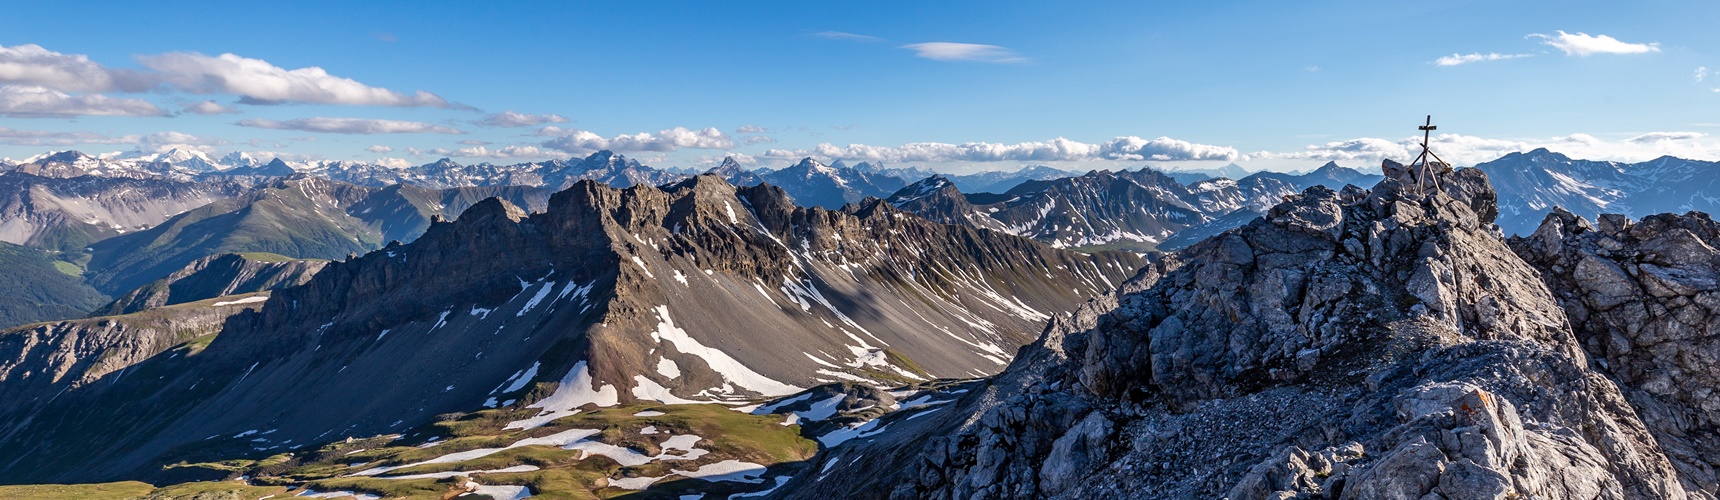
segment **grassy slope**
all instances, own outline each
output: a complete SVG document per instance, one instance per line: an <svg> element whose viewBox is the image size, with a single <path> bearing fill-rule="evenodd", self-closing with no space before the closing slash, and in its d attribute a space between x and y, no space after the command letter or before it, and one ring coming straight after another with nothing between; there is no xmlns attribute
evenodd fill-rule
<svg viewBox="0 0 1720 500"><path fill-rule="evenodd" d="M457 452L483 448L500 448L529 437L539 437L571 429L601 429L593 439L654 456L662 453L661 443L673 435L695 434L703 438L695 446L710 453L692 461L657 461L637 466L623 466L605 457L551 446L524 446L464 461L421 465L389 471L384 476L460 471L484 471L523 465L539 467L536 471L469 475L484 484L526 485L540 498L612 498L641 492L604 486L610 477L669 476L642 493L674 499L679 492L735 493L760 489L772 483L711 482L671 475L669 471L727 460L739 460L773 467L766 477L780 475L810 458L819 451L817 443L800 435L800 426L784 426L780 415L755 416L715 404L675 405L645 403L578 413L531 430L504 430L505 423L537 413L520 405L457 415L405 435L335 442L310 451L213 462L173 464L167 468L197 475L251 476L254 484L306 487L319 491L355 491L395 498L440 498L464 480L457 477L437 479L391 479L348 475L372 467L414 464ZM634 415L647 409L665 414L645 417ZM659 433L647 435L640 431L653 426ZM426 445L431 435L440 438Z"/></svg>
<svg viewBox="0 0 1720 500"><path fill-rule="evenodd" d="M53 259L41 251L0 241L0 328L51 320L81 317L108 299L67 271L77 272L76 266Z"/></svg>
<svg viewBox="0 0 1720 500"><path fill-rule="evenodd" d="M36 485L0 486L0 498L11 500L59 500L200 499L222 499L231 498L254 499L272 495L280 498L288 488L277 486L252 486L236 481L202 482L180 484L157 488L144 482L126 481L111 483L69 485Z"/></svg>

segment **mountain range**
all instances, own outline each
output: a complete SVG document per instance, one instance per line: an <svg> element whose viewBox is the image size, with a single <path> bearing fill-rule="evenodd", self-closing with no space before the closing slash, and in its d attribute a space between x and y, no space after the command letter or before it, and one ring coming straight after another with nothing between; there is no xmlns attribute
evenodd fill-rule
<svg viewBox="0 0 1720 500"><path fill-rule="evenodd" d="M650 167L606 150L583 158L503 166L442 161L411 168L189 155L107 158L59 152L0 167L0 265L9 271L0 289L0 461L0 484L122 482L55 490L75 498L119 487L140 496L575 497L1150 498L1714 498L1720 451L1714 407L1720 230L1704 213L1714 164L1667 157L1639 164L1581 161L1539 149L1440 175L1432 192L1330 163L1302 174L1028 169L950 177L921 169L803 159L786 168L748 170L731 159L704 173Z"/></svg>
<svg viewBox="0 0 1720 500"><path fill-rule="evenodd" d="M1215 233L1250 221L1289 195L1316 184L1336 189L1352 183L1370 184L1380 178L1330 163L1302 176L1261 171L1236 180L1225 178L1201 180L1185 184L1166 172L1145 168L1135 171L1093 171L1081 176L1024 182L1001 194L963 194L951 179L934 176L897 191L888 199L891 203L929 219L952 224L963 224L1027 236L1059 248L1082 248L1175 249L1182 245L1160 245L1191 229Z"/></svg>
<svg viewBox="0 0 1720 500"><path fill-rule="evenodd" d="M483 407L506 408L515 427L535 428L591 403L600 407L633 402L718 402L787 395L821 383L855 381L877 384L994 374L1049 316L1106 291L1132 274L1143 261L1129 253L1084 254L1053 249L1013 236L923 221L876 200L837 211L793 206L781 189L765 186L736 189L714 176L701 176L672 186L617 189L586 180L553 196L544 212L532 215L496 197L475 205L453 222L436 222L413 243L395 243L359 258L330 263L305 284L274 291L255 313L238 313L197 356L148 360L132 370L141 373L175 373L171 378L136 376L86 391L23 400L1 419L8 457L29 450L31 461L0 464L0 476L33 478L124 477L188 458L175 450L202 441L213 428L223 435L269 425L272 450L336 436L366 436L431 424L438 414ZM27 436L60 435L99 420L107 431L81 432L76 446L61 442L49 448ZM401 359L448 359L434 375L395 369ZM131 401L122 415L93 409L119 400ZM330 407L345 407L367 415L355 422ZM554 392L537 392L538 383L555 384Z"/></svg>

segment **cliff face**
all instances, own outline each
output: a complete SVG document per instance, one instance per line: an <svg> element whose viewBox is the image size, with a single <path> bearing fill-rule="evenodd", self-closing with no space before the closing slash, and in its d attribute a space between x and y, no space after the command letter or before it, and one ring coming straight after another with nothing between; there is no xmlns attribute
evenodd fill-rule
<svg viewBox="0 0 1720 500"><path fill-rule="evenodd" d="M1537 267L1556 292L1585 348L1597 358L1597 366L1618 381L1627 397L1688 483L1713 496L1720 482L1715 470L1720 467L1720 250L1720 225L1702 213L1652 215L1634 223L1620 215L1602 215L1595 224L1562 209L1552 212L1531 236L1511 239L1512 248Z"/></svg>
<svg viewBox="0 0 1720 500"><path fill-rule="evenodd" d="M236 443L244 453L399 431L429 422L437 414L500 406L518 412L512 428L530 428L581 408L606 407L633 401L732 402L788 394L819 384L844 381L890 384L941 377L976 377L998 372L1048 317L1113 288L1143 263L1128 253L1083 254L1048 248L1025 238L927 222L874 199L839 211L794 206L780 189L765 186L737 189L709 175L672 186L618 189L586 181L553 196L544 212L533 215L497 198L480 202L452 222L437 222L411 244L393 244L359 258L329 264L303 285L275 291L258 312L233 317L210 347L194 356L152 358L134 369L143 374L68 392L31 422L8 422L15 438L0 441L0 454L33 453L31 467L0 464L0 479L26 481L148 476L167 463L204 452L204 438L266 428L273 431L262 444Z"/></svg>
<svg viewBox="0 0 1720 500"><path fill-rule="evenodd" d="M1442 189L1423 196L1390 177L1370 190L1313 188L1270 210L1265 218L1192 246L1177 258L1149 268L1117 298L1095 301L1070 318L1061 318L986 387L928 418L888 422L894 432L832 451L845 465L835 473L803 475L784 487L792 499L860 491L896 498L1507 498L1710 498L1713 483L1684 463L1645 407L1583 349L1591 324L1575 328L1559 298L1574 288L1547 286L1541 271L1510 250L1493 225L1495 195L1482 172L1468 168L1439 178ZM1671 406L1692 409L1677 397L1707 393L1665 384Z"/></svg>
<svg viewBox="0 0 1720 500"><path fill-rule="evenodd" d="M265 296L241 295L187 303L132 314L105 316L41 323L0 330L0 399L8 403L0 406L0 421L10 422L7 432L0 433L0 442L15 438L10 434L24 427L40 410L66 392L74 391L107 377L122 378L125 369L178 346L184 346L189 354L207 344L207 338L190 347L187 342L219 332L226 319L241 311L258 307Z"/></svg>
<svg viewBox="0 0 1720 500"><path fill-rule="evenodd" d="M222 296L266 291L303 284L329 261L291 259L269 254L218 254L199 259L173 274L132 291L95 311L92 316L128 314L169 305L203 300Z"/></svg>

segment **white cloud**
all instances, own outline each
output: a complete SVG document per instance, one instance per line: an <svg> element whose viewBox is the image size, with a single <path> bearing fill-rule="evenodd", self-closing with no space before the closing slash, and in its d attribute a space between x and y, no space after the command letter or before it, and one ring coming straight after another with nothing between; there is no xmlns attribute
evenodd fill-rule
<svg viewBox="0 0 1720 500"><path fill-rule="evenodd" d="M322 104L462 108L437 95L423 91L407 93L367 85L351 79L332 75L318 66L288 70L261 60L228 53L217 56L180 52L138 56L138 60L147 70L112 69L92 61L86 55L58 53L33 44L8 47L0 46L0 83L22 84L65 92L144 91L162 86L175 90L197 94L239 94L242 103L253 104L306 103ZM192 106L213 112L225 108L200 103Z"/></svg>
<svg viewBox="0 0 1720 500"><path fill-rule="evenodd" d="M375 164L391 168L408 168L416 165L405 159L389 157L382 157L374 161Z"/></svg>
<svg viewBox="0 0 1720 500"><path fill-rule="evenodd" d="M457 142L462 145L475 146L482 146L491 144L493 143L489 141L473 140L470 139L466 140L462 140Z"/></svg>
<svg viewBox="0 0 1720 500"><path fill-rule="evenodd" d="M19 85L0 86L0 115L16 117L57 117L86 115L109 116L165 116L166 112L150 102L140 99L118 98L97 94L73 95L39 86Z"/></svg>
<svg viewBox="0 0 1720 500"><path fill-rule="evenodd" d="M239 113L239 110L234 107L218 103L213 100L204 100L204 101L188 104L184 108L184 112L203 115L228 114Z"/></svg>
<svg viewBox="0 0 1720 500"><path fill-rule="evenodd" d="M32 44L10 47L0 46L0 83L9 83L39 86L67 92L92 92L113 90L126 83L125 87L138 87L127 82L129 74L117 74L79 54L63 54Z"/></svg>
<svg viewBox="0 0 1720 500"><path fill-rule="evenodd" d="M905 45L901 47L915 51L917 56L928 59L943 61L967 61L991 63L1020 63L1028 61L1005 47L993 45L947 42L925 42Z"/></svg>
<svg viewBox="0 0 1720 500"><path fill-rule="evenodd" d="M770 133L769 129L760 126L752 125L744 125L739 127L736 131L737 134L745 134Z"/></svg>
<svg viewBox="0 0 1720 500"><path fill-rule="evenodd" d="M1556 35L1534 34L1528 35L1527 38L1539 38L1546 44L1562 51L1567 55L1584 57L1596 54L1632 54L1656 52L1660 51L1658 43L1627 43L1607 35L1589 35L1585 33L1569 33L1559 30Z"/></svg>
<svg viewBox="0 0 1720 500"><path fill-rule="evenodd" d="M1191 161L1215 160L1220 161L1237 161L1247 159L1234 148L1201 144L1164 137L1154 139L1127 136L1096 144L1085 143L1064 138L1012 144L979 142L957 144L930 142L913 143L892 147L855 144L840 146L824 143L810 149L793 150L771 149L760 156L779 159L790 159L811 156L822 158L865 161L942 163L951 162L988 162L1011 161L1036 162L1112 160Z"/></svg>
<svg viewBox="0 0 1720 500"><path fill-rule="evenodd" d="M1652 132L1627 139L1627 142L1638 144L1665 141L1682 141L1696 139L1707 135L1699 132Z"/></svg>
<svg viewBox="0 0 1720 500"><path fill-rule="evenodd" d="M422 122L378 119L313 117L280 121L265 119L246 119L235 123L241 126L270 129L330 133L355 134L412 133L461 134L466 132L449 127Z"/></svg>
<svg viewBox="0 0 1720 500"><path fill-rule="evenodd" d="M1643 161L1665 155L1710 160L1720 158L1720 145L1701 141L1707 135L1697 132L1651 132L1620 140L1606 140L1582 133L1542 138L1520 139L1495 139L1453 134L1441 134L1432 138L1432 150L1446 161L1459 165L1472 165L1496 159L1506 154L1544 148L1577 158L1624 161ZM1387 158L1402 162L1412 160L1420 151L1420 135L1394 140L1367 137L1307 146L1300 151L1252 153L1250 158L1266 160L1306 160L1314 162L1336 161L1342 164L1370 168Z"/></svg>
<svg viewBox="0 0 1720 500"><path fill-rule="evenodd" d="M530 114L514 112L510 110L498 113L490 114L479 120L472 122L475 124L494 127L525 127L543 125L549 123L567 123L568 119L557 114Z"/></svg>
<svg viewBox="0 0 1720 500"><path fill-rule="evenodd" d="M1163 137L1150 140L1130 136L1120 137L1101 145L1100 156L1110 159L1168 161L1200 161L1204 160L1233 161L1244 159L1235 148L1200 144Z"/></svg>
<svg viewBox="0 0 1720 500"><path fill-rule="evenodd" d="M186 145L213 146L224 145L229 142L223 139L205 137L174 131L164 131L145 135L139 138L137 142L147 145Z"/></svg>
<svg viewBox="0 0 1720 500"><path fill-rule="evenodd" d="M511 145L496 149L490 149L484 146L476 146L456 149L436 148L428 151L432 154L443 156L473 158L489 158L502 159L525 158L540 158L558 156L555 152L534 146L524 145Z"/></svg>
<svg viewBox="0 0 1720 500"><path fill-rule="evenodd" d="M416 107L459 107L434 94L423 91L408 94L366 85L351 79L331 75L322 68L314 66L290 70L278 67L263 60L243 57L229 53L213 57L197 53L174 52L137 58L146 67L156 72L150 76L171 87L190 93L222 93L239 95L244 103L259 104L302 103Z"/></svg>
<svg viewBox="0 0 1720 500"><path fill-rule="evenodd" d="M883 41L879 37L836 31L823 31L814 33L811 35L821 38L837 40L843 40L867 42L874 42Z"/></svg>
<svg viewBox="0 0 1720 500"><path fill-rule="evenodd" d="M384 145L372 145L368 147L367 146L366 151L373 153L388 153L394 150L392 147Z"/></svg>
<svg viewBox="0 0 1720 500"><path fill-rule="evenodd" d="M1534 54L1509 54L1489 53L1485 54L1475 53L1469 54L1455 54L1438 58L1434 63L1439 66L1454 66L1476 62L1508 60L1513 59L1532 57Z"/></svg>
<svg viewBox="0 0 1720 500"><path fill-rule="evenodd" d="M744 137L743 141L745 145L754 145L762 143L777 143L776 139L772 137L764 135L752 135Z"/></svg>
<svg viewBox="0 0 1720 500"><path fill-rule="evenodd" d="M1709 69L1704 66L1700 66L1694 70L1694 78L1695 82L1702 82L1705 78Z"/></svg>
<svg viewBox="0 0 1720 500"><path fill-rule="evenodd" d="M547 126L538 131L538 135L555 137L542 143L543 147L575 154L584 154L598 150L666 152L684 148L693 149L726 149L734 147L734 140L714 127L695 130L680 127L649 133L626 134L608 138L587 131Z"/></svg>

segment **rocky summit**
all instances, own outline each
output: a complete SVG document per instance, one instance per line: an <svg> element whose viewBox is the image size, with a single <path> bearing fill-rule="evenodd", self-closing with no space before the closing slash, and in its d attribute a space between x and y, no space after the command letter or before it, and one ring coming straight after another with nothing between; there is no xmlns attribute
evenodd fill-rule
<svg viewBox="0 0 1720 500"><path fill-rule="evenodd" d="M893 432L833 450L783 488L785 498L1389 498L1416 499L1533 498L1715 498L1715 303L1717 225L1705 216L1602 217L1598 224L1558 211L1531 236L1506 241L1494 223L1496 195L1482 170L1462 168L1419 190L1405 179L1387 178L1371 189L1310 187L1247 225L1215 236L1147 267L1117 293L1057 319L1000 374L941 408L884 422Z"/></svg>

